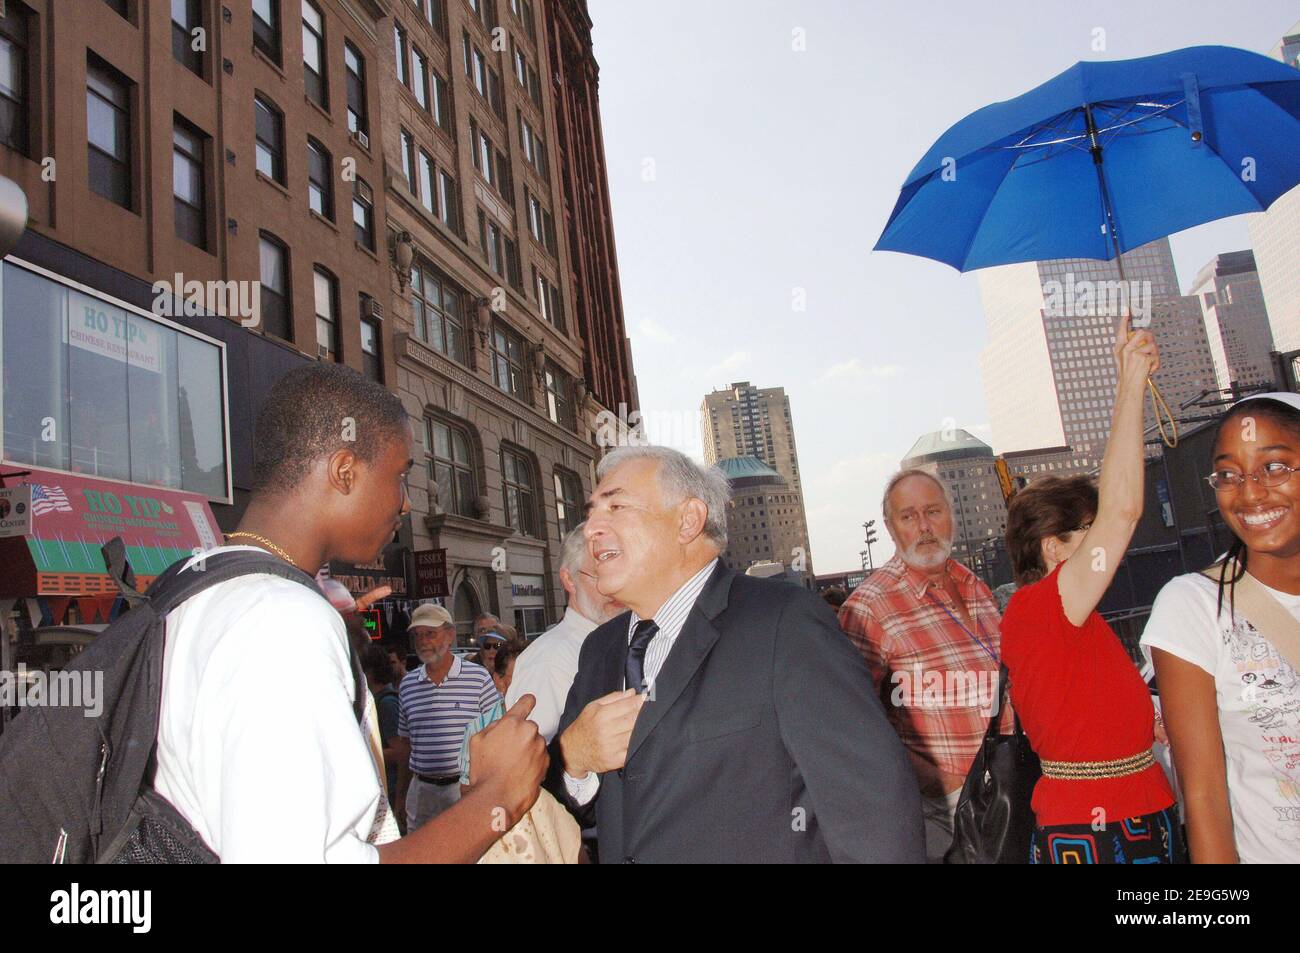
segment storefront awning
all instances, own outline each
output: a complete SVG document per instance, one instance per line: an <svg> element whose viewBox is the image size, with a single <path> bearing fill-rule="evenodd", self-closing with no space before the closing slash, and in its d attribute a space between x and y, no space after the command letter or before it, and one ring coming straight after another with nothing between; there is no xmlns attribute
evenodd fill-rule
<svg viewBox="0 0 1300 953"><path fill-rule="evenodd" d="M141 589L176 560L219 544L220 531L206 499L199 494L6 464L3 471L30 470L27 476L6 478L5 489L22 488L23 505L30 506L28 525L0 529L0 534L12 533L0 541L0 598L46 595L87 595L116 593L116 588L108 576L100 550L111 538L120 536ZM25 499L30 488L30 503Z"/></svg>

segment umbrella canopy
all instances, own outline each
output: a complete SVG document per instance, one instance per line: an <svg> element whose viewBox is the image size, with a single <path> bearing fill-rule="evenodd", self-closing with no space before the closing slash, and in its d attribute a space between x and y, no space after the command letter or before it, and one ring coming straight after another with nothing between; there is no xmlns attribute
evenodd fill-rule
<svg viewBox="0 0 1300 953"><path fill-rule="evenodd" d="M1261 55L1237 49L1207 45L1131 60L1079 63L1028 93L978 110L948 129L912 170L875 249L916 254L950 264L961 271L1016 262L1066 258L1108 259L1177 231L1226 216L1261 211L1300 182L1300 71Z"/></svg>

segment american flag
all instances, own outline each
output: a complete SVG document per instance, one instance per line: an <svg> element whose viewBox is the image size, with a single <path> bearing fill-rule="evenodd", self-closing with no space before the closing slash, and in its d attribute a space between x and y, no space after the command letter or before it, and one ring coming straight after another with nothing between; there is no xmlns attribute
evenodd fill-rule
<svg viewBox="0 0 1300 953"><path fill-rule="evenodd" d="M60 487L52 486L32 485L32 510L34 515L42 515L49 512L74 512L65 493Z"/></svg>

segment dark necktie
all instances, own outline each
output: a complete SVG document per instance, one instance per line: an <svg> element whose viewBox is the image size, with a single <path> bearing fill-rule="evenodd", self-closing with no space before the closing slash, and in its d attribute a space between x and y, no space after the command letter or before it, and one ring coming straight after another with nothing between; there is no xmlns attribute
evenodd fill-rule
<svg viewBox="0 0 1300 953"><path fill-rule="evenodd" d="M638 693L645 689L644 678L644 661L647 648L659 629L654 620L643 620L636 623L630 643L625 668L626 687L636 689Z"/></svg>

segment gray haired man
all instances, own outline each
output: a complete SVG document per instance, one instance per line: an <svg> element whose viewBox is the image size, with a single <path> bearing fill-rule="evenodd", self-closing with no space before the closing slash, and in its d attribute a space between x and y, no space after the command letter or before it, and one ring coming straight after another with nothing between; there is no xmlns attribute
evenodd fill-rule
<svg viewBox="0 0 1300 953"><path fill-rule="evenodd" d="M579 652L585 638L598 626L627 610L620 602L601 593L596 586L595 563L588 550L583 534L584 524L580 524L565 536L562 544L560 581L568 596L568 604L562 621L537 638L518 658L506 700L507 709L525 695L532 694L537 700L530 717L548 745L556 733L567 696L578 670Z"/></svg>
<svg viewBox="0 0 1300 953"><path fill-rule="evenodd" d="M597 822L601 862L749 862L918 861L923 857L920 800L906 754L872 694L868 668L840 633L830 608L813 593L788 583L739 575L722 564L729 487L719 470L706 470L675 450L659 447L624 447L602 458L584 529L600 592L630 609L596 629L582 644L577 676L567 699L557 742L564 774L556 788L586 827Z"/></svg>

